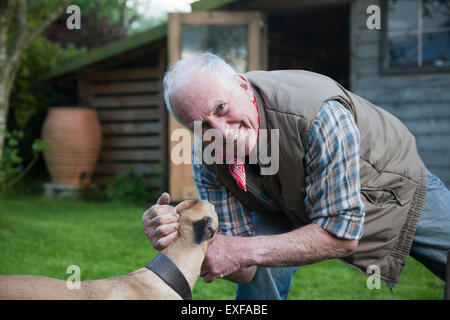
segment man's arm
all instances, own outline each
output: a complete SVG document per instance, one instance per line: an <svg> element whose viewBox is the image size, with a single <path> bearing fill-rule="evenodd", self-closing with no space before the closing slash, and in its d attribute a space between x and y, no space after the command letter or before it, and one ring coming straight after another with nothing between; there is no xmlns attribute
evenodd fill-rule
<svg viewBox="0 0 450 320"><path fill-rule="evenodd" d="M256 265L268 267L276 267L299 266L316 263L327 259L336 258L341 258L349 255L357 248L358 240L352 240L340 239L332 235L317 225L313 223L290 232L278 235L264 236L259 236L245 239L245 243L242 243L241 247L244 251L244 265Z"/></svg>
<svg viewBox="0 0 450 320"><path fill-rule="evenodd" d="M306 175L305 176L305 186L306 192L305 207L311 221L337 238L351 240L358 240L362 237L364 224L365 210L364 204L361 199L360 186L360 134L351 112L340 103L336 101L328 101L322 106L313 124L310 136L305 147L307 151L304 158Z"/></svg>
<svg viewBox="0 0 450 320"><path fill-rule="evenodd" d="M217 278L224 278L237 283L249 283L253 277L257 266L272 267L299 266L310 264L333 258L341 258L349 255L357 248L358 240L339 239L312 222L311 224L284 234L252 237L229 237L219 235L208 249L204 264L208 265L208 272L205 277L205 282L210 282Z"/></svg>

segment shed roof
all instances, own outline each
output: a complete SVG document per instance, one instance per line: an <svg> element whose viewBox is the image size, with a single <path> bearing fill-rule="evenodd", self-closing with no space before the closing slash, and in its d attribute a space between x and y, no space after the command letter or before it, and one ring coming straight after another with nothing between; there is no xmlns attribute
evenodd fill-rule
<svg viewBox="0 0 450 320"><path fill-rule="evenodd" d="M52 69L43 76L44 79L49 79L58 77L95 63L99 62L112 57L116 55L139 47L151 43L167 36L167 22L164 22L146 31L114 41L105 45L93 49L83 54L64 62ZM191 4L192 11L203 11L215 9L238 0L201 0Z"/></svg>

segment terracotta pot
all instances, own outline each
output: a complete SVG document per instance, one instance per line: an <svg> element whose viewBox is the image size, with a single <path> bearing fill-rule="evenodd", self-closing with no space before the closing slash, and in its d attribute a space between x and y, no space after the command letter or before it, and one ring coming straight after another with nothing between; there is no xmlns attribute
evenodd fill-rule
<svg viewBox="0 0 450 320"><path fill-rule="evenodd" d="M44 158L54 184L77 185L88 185L91 181L91 177L95 170L98 160L101 148L102 136L101 126L95 109L74 107L56 107L50 109L42 129L42 139L50 141L51 145L44 152Z"/></svg>

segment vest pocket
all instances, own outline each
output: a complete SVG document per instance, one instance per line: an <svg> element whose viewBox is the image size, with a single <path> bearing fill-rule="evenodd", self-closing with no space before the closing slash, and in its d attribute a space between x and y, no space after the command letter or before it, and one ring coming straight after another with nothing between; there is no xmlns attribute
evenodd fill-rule
<svg viewBox="0 0 450 320"><path fill-rule="evenodd" d="M392 203L396 203L401 206L408 204L400 199L394 190L390 188L384 187L362 187L361 192L369 202L377 206L381 207L387 204Z"/></svg>

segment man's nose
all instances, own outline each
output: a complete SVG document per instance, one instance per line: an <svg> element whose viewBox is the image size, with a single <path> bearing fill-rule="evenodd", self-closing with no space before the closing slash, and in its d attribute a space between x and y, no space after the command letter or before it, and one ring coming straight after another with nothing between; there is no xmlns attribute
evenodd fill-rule
<svg viewBox="0 0 450 320"><path fill-rule="evenodd" d="M211 121L210 124L211 128L216 130L218 131L225 140L227 138L227 134L230 134L230 127L226 121L221 120L217 119L219 120Z"/></svg>

